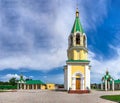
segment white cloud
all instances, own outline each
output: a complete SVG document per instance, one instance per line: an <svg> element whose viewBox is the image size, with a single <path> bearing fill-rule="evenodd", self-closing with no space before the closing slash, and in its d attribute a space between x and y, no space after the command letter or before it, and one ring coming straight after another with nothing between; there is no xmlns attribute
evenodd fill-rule
<svg viewBox="0 0 120 103"><path fill-rule="evenodd" d="M8 81L12 78L14 77L15 78L19 80L20 79L20 75L16 74L7 74L1 77L2 82L3 81ZM25 76L24 76L23 75L24 79L28 78Z"/></svg>
<svg viewBox="0 0 120 103"><path fill-rule="evenodd" d="M32 1L25 1L23 0L12 4L12 3L7 4L9 8L6 8L2 7L0 11L1 11L0 16L0 48L0 70L7 68L19 69L20 68L24 67L32 69L47 70L49 70L55 67L62 66L65 64L65 60L67 59L67 48L68 36L72 28L75 16L75 9L76 9L74 1L66 0L60 0L62 1L57 0L53 0L46 2L45 1L43 5L40 4L45 0L40 0L39 3L31 0ZM98 11L102 11L99 13L94 13L94 8L90 11L92 15L88 15L87 10L85 5L87 4L88 7L92 8L92 2L80 0L79 2L80 8L80 14L81 20L85 28L87 28L87 26L92 28L91 24L92 25L96 26L94 25L98 24L98 18L101 20L106 14L106 7L107 3L105 1L101 0L100 1L96 3L97 7L101 7L102 5L102 8L97 8ZM13 19L9 21L7 23L7 19L10 17L9 16L12 18L16 17L17 18L13 24L12 22ZM6 16L10 11L14 11L8 16ZM89 17L89 19L87 18L85 17Z"/></svg>
<svg viewBox="0 0 120 103"><path fill-rule="evenodd" d="M2 25L3 27L3 29L1 29L1 32L7 34L6 36L2 36L4 37L3 40L1 38L1 42L4 41L4 38L8 40L2 43L1 44L1 54L0 56L2 57L0 60L0 69L10 68L17 69L24 67L28 68L33 69L47 70L56 67L61 66L65 64L66 57L67 55L66 51L67 45L67 35L69 35L69 29L68 24L70 20L71 22L70 14L72 10L71 6L72 4L68 3L70 4L64 4L68 6L66 7L65 5L67 12L63 10L64 9L60 6L58 6L57 11L51 12L51 14L48 12L40 13L33 10L29 8L29 6L25 7L25 5L21 6L19 5L17 9L16 7L16 10L19 14L20 18L18 27L17 28L14 32L14 39L12 34L13 32L9 30L11 28L7 27L7 28ZM46 30L48 34L44 34L43 38L38 38L41 40L37 41L36 39L38 39L34 31L28 29L32 29L33 26L30 25L34 25L35 30L38 30L39 32L38 36L39 35L43 35L44 32L40 32L42 28L44 31ZM59 2L59 0L56 4L56 5L63 4L63 2ZM40 44L40 47L35 47L37 46L35 45ZM47 47L45 47L44 46L45 43L47 43ZM47 40L44 40L44 38L47 38ZM6 44L7 41L9 45ZM51 4L51 6L53 5L55 4ZM4 12L3 14L3 18L4 16ZM9 38L7 37L9 34ZM36 29L39 28L40 30ZM55 9L54 6L53 9ZM42 49L41 46L42 46L43 46ZM29 5L31 6L32 4ZM7 49L6 47L7 45Z"/></svg>
<svg viewBox="0 0 120 103"><path fill-rule="evenodd" d="M106 71L107 70L108 70L111 76L115 79L119 79L120 77L120 65L119 67L120 59L120 48L114 48L114 51L115 49L118 55L117 57L111 57L111 59L105 60L104 59L98 60L94 58L101 56L99 55L95 55L92 51L90 55L92 58L90 58L92 67L91 70L91 81L92 83L99 82L100 83L101 82L101 78L105 75ZM112 45L111 47L113 47ZM91 55L92 53L92 57Z"/></svg>
<svg viewBox="0 0 120 103"><path fill-rule="evenodd" d="M25 67L28 68L33 69L44 70L42 71L46 70L50 70L52 68L56 67L63 66L64 63L65 65L66 55L66 51L63 51L65 50L61 48L61 50L59 47L59 50L55 50L54 48L53 52L51 49L51 52L47 53L43 52L39 52L38 54L27 55L29 56L25 55L22 55L14 57L11 57L0 60L1 64L0 65L1 70L5 68L9 68L10 67L14 69L25 68Z"/></svg>

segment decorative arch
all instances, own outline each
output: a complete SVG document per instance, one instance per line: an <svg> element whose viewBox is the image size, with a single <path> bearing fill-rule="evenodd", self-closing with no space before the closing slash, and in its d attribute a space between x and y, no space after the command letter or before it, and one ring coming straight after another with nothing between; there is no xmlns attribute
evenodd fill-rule
<svg viewBox="0 0 120 103"><path fill-rule="evenodd" d="M84 90L84 78L83 74L79 71L75 72L72 76L72 89L75 90L77 89ZM80 86L79 87L79 88L76 87ZM76 77L79 76L81 77ZM78 81L80 82L77 82ZM77 84L78 83L80 84Z"/></svg>
<svg viewBox="0 0 120 103"><path fill-rule="evenodd" d="M78 71L74 73L73 76L74 77L77 75L81 75L79 76L83 77L83 74L79 71Z"/></svg>

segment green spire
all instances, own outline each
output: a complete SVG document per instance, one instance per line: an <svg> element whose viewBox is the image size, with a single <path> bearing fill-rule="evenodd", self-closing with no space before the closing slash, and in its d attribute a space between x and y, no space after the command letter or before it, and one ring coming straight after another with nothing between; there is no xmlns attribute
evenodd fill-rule
<svg viewBox="0 0 120 103"><path fill-rule="evenodd" d="M75 20L71 33L74 33L78 31L82 33L84 33L82 26L79 19L79 14L78 7L76 11L76 16Z"/></svg>
<svg viewBox="0 0 120 103"><path fill-rule="evenodd" d="M24 81L23 75L20 75L20 81Z"/></svg>

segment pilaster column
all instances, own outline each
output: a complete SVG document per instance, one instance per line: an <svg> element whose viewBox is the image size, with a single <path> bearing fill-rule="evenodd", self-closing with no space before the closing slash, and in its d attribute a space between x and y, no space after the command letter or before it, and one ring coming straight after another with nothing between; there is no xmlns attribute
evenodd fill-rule
<svg viewBox="0 0 120 103"><path fill-rule="evenodd" d="M34 85L32 85L32 89L34 89Z"/></svg>
<svg viewBox="0 0 120 103"><path fill-rule="evenodd" d="M71 65L68 65L68 69L67 76L67 90L69 90L70 89L72 85L71 84L71 78L72 80L71 73Z"/></svg>
<svg viewBox="0 0 120 103"><path fill-rule="evenodd" d="M27 89L29 90L29 85L27 85Z"/></svg>
<svg viewBox="0 0 120 103"><path fill-rule="evenodd" d="M38 87L36 83L36 88L37 89L38 89L37 86Z"/></svg>
<svg viewBox="0 0 120 103"><path fill-rule="evenodd" d="M76 35L74 35L73 38L73 46L76 46Z"/></svg>
<svg viewBox="0 0 120 103"><path fill-rule="evenodd" d="M82 77L81 80L81 90L84 90L85 89L84 84L84 77Z"/></svg>
<svg viewBox="0 0 120 103"><path fill-rule="evenodd" d="M24 84L24 89L26 89L26 84Z"/></svg>
<svg viewBox="0 0 120 103"><path fill-rule="evenodd" d="M114 79L112 82L112 89L114 92Z"/></svg>
<svg viewBox="0 0 120 103"><path fill-rule="evenodd" d="M108 88L110 91L110 80L108 83Z"/></svg>
<svg viewBox="0 0 120 103"><path fill-rule="evenodd" d="M76 81L75 83L76 79L75 77L72 77L72 90L75 90L76 88Z"/></svg>
<svg viewBox="0 0 120 103"><path fill-rule="evenodd" d="M105 80L105 91L107 91L107 80Z"/></svg>

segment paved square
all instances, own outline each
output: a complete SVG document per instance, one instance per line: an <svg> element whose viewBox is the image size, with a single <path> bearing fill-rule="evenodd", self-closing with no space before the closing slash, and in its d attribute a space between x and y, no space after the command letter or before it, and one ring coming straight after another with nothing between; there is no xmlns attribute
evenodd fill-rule
<svg viewBox="0 0 120 103"><path fill-rule="evenodd" d="M93 91L89 94L69 94L66 92L59 92L53 91L43 90L45 91L39 90L19 90L16 92L0 92L0 103L115 103L110 101L109 101L101 99L102 98L98 98L102 95L119 94L120 94L120 91L116 91L112 92L112 91L107 92L103 91Z"/></svg>

